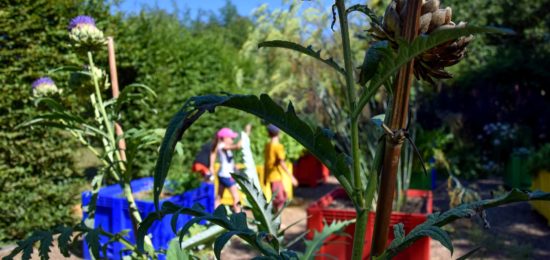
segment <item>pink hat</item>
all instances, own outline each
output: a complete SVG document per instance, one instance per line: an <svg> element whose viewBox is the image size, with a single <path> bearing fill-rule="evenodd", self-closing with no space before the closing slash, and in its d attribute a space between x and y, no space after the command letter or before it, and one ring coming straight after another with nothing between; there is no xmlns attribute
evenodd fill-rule
<svg viewBox="0 0 550 260"><path fill-rule="evenodd" d="M235 138L239 135L233 131L229 128L221 128L217 133L217 137L220 138Z"/></svg>

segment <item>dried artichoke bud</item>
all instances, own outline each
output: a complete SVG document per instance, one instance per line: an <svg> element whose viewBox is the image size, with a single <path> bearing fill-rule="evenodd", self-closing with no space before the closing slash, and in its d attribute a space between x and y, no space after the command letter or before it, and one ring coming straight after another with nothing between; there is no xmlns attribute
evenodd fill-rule
<svg viewBox="0 0 550 260"><path fill-rule="evenodd" d="M425 80L433 84L435 79L448 78L452 77L449 73L445 71L445 67L451 66L459 62L464 56L466 47L473 38L473 36L461 37L455 40L444 43L429 50L415 59L414 68L414 73L417 79ZM377 41L381 41L385 40L389 41L392 47L397 48L397 40L404 25L403 22L406 21L406 10L407 0L393 0L386 9L381 27L373 24L368 33ZM428 35L433 32L451 28L462 28L467 25L463 21L456 24L452 21L452 9L449 7L441 8L439 0L429 0L423 2L421 9L420 25L418 33Z"/></svg>

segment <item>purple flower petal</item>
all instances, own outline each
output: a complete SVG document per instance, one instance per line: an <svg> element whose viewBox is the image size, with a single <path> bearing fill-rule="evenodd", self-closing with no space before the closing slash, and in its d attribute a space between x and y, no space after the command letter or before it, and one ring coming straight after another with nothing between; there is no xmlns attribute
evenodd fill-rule
<svg viewBox="0 0 550 260"><path fill-rule="evenodd" d="M79 16L78 16L72 19L68 27L68 29L69 31L78 26L85 25L90 25L95 27L96 26L95 21L92 17L83 15Z"/></svg>
<svg viewBox="0 0 550 260"><path fill-rule="evenodd" d="M42 77L36 80L32 83L32 88L34 89L39 86L44 84L55 85L54 81L51 78L47 77Z"/></svg>

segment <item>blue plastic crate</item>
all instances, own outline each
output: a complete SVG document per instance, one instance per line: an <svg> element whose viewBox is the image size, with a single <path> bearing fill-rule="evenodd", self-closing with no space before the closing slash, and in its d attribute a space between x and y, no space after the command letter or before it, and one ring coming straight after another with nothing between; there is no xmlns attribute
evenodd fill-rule
<svg viewBox="0 0 550 260"><path fill-rule="evenodd" d="M126 200L123 196L121 186L117 184L115 185L107 186L100 189L96 207L95 227L101 227L105 230L112 233L116 233L126 230L131 230L126 238L130 241L135 242L134 234ZM199 188L161 200L160 204L169 201L177 205L186 207L190 207L197 203L203 205L208 212L213 212L215 200L214 195L214 185L207 183L203 183ZM167 249L171 239L175 237L171 227L171 215L167 215L161 220L154 223L148 231L152 236L152 241L156 250ZM153 189L153 177L131 181L131 188L134 193ZM120 259L124 252L124 246L120 243L116 242L111 244L107 248L107 256L100 256L108 259ZM154 205L153 201L149 201L135 200L142 218L155 211ZM178 229L191 219L191 216L185 215L179 215L177 225ZM87 206L91 199L91 191L82 192L82 205ZM83 255L85 259L91 259L87 244L84 240L83 247ZM102 237L100 242L103 244L107 242L108 238ZM85 211L82 219L86 219L87 215Z"/></svg>

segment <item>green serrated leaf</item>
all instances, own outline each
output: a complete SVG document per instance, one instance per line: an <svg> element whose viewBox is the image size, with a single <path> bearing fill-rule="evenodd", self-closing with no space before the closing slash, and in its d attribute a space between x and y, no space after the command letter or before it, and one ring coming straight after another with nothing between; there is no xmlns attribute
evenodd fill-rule
<svg viewBox="0 0 550 260"><path fill-rule="evenodd" d="M311 46L305 47L299 44L287 41L279 40L275 40L273 41L269 41L263 42L258 45L259 48L266 47L284 48L293 50L309 56L314 58L322 62L336 70L338 72L345 76L345 70L335 62L332 58L324 59L320 56L320 51L314 51Z"/></svg>
<svg viewBox="0 0 550 260"><path fill-rule="evenodd" d="M404 225L403 223L398 223L393 226L394 232L394 241L395 239L399 240L402 240L404 237L405 236Z"/></svg>
<svg viewBox="0 0 550 260"><path fill-rule="evenodd" d="M356 11L363 13L368 16L371 20L371 22L380 26L382 26L382 24L380 22L381 18L376 15L367 5L357 4L350 7L346 10L346 14Z"/></svg>
<svg viewBox="0 0 550 260"><path fill-rule="evenodd" d="M59 227L55 230L60 233L59 237L58 238L58 246L60 251L63 256L68 257L70 256L69 249L71 242L71 238L73 233L73 229L70 227Z"/></svg>
<svg viewBox="0 0 550 260"><path fill-rule="evenodd" d="M199 216L201 217L197 217L193 218L187 222L185 224L180 230L179 233L179 240L180 244L182 242L185 235L192 226L199 223L200 222L208 219L208 216Z"/></svg>
<svg viewBox="0 0 550 260"><path fill-rule="evenodd" d="M370 45L368 49L365 54L365 56L361 70L359 76L358 83L363 86L376 74L380 62L384 56L386 52L392 51L387 41L379 41Z"/></svg>
<svg viewBox="0 0 550 260"><path fill-rule="evenodd" d="M223 234L216 239L214 245L214 253L217 259L221 259L221 251L225 245L233 236L238 234L240 232L238 231L231 231Z"/></svg>
<svg viewBox="0 0 550 260"><path fill-rule="evenodd" d="M352 113L353 118L357 118L360 114L364 107L374 94L378 91L379 87L400 69L404 65L419 55L439 45L451 40L464 36L468 36L473 34L486 33L514 33L510 30L492 27L485 27L467 26L463 28L452 28L435 31L429 35L422 35L418 37L410 44L401 41L397 53L393 51L383 51L384 54L378 65L378 68L370 81L368 88L362 93L356 108Z"/></svg>
<svg viewBox="0 0 550 260"><path fill-rule="evenodd" d="M85 235L85 239L88 245L88 249L90 249L91 253L96 259L99 258L99 254L101 246L100 243L100 231L97 229L90 229Z"/></svg>
<svg viewBox="0 0 550 260"><path fill-rule="evenodd" d="M258 225L258 230L264 232L268 233L278 238L278 232L280 225L281 221L279 217L273 214L273 204L267 202L263 192L256 187L248 178L245 174L241 173L235 173L231 175L239 185L247 197L248 200L251 205L251 209L255 220L259 222Z"/></svg>
<svg viewBox="0 0 550 260"><path fill-rule="evenodd" d="M398 253L405 249L417 240L425 236L429 236L437 240L452 252L452 244L448 235L441 227L457 219L464 218L468 218L472 217L486 209L496 207L501 205L532 200L550 200L550 193L540 192L541 191L528 192L517 189L514 189L501 196L491 199L487 199L470 203L466 203L442 213L438 212L429 215L427 220L410 231L400 243L392 243L388 249L380 256L380 259L390 259Z"/></svg>
<svg viewBox="0 0 550 260"><path fill-rule="evenodd" d="M329 225L326 225L321 232L315 231L314 236L311 240L306 240L305 243L306 249L305 247L304 254L299 258L302 260L307 260L314 259L316 254L327 238L331 235L335 233L339 232L347 226L355 222L355 220L350 220L348 221L335 221Z"/></svg>
<svg viewBox="0 0 550 260"><path fill-rule="evenodd" d="M279 106L267 95L261 95L259 98L253 95L236 95L220 96L210 95L208 96L199 96L191 98L175 116L171 120L165 134L160 150L155 170L154 179L154 185L155 207L158 209L159 196L163 187L177 142L180 140L184 132L203 114L207 111L212 111L218 106L224 106L240 110L254 115L277 126L297 141L329 168L339 181L349 195L352 191L352 187L349 180L350 172L349 163L346 159L346 155L336 150L331 140L324 135L321 128L313 129L298 117L292 109L285 111Z"/></svg>
<svg viewBox="0 0 550 260"><path fill-rule="evenodd" d="M39 255L41 259L42 260L47 260L49 259L50 247L52 246L53 240L53 234L50 232L43 231L42 233L41 231L41 236L39 250Z"/></svg>
<svg viewBox="0 0 550 260"><path fill-rule="evenodd" d="M431 226L432 227L427 227L417 233L420 236L428 236L438 241L446 248L450 251L452 256L454 249L451 240L447 232L440 228L441 227Z"/></svg>
<svg viewBox="0 0 550 260"><path fill-rule="evenodd" d="M159 212L159 197L162 191L170 165L175 147L177 143L181 138L186 129L190 127L192 123L198 119L205 111L204 110L198 111L194 111L190 110L189 101L171 120L164 136L159 153L155 169L154 178L154 185L153 189L155 209Z"/></svg>
<svg viewBox="0 0 550 260"><path fill-rule="evenodd" d="M240 213L235 213L230 216L230 220L231 224L239 229L246 230L248 229L247 222L246 214L243 212L238 212Z"/></svg>

